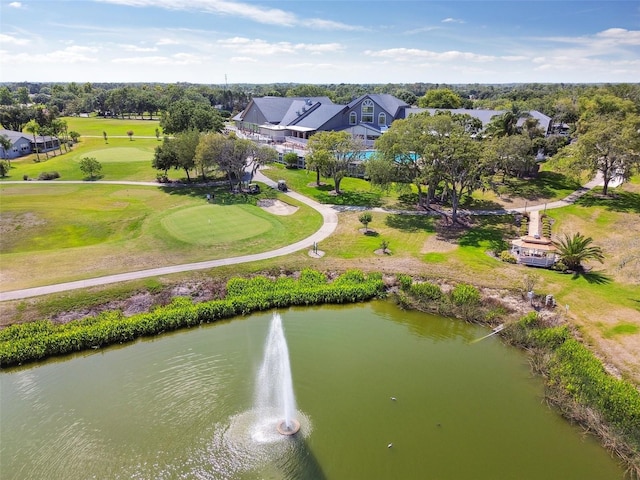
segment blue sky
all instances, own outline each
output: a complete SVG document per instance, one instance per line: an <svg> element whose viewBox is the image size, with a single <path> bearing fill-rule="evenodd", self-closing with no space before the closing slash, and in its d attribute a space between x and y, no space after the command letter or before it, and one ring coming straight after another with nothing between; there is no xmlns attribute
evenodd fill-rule
<svg viewBox="0 0 640 480"><path fill-rule="evenodd" d="M205 0L0 0L0 81L153 82L182 82L216 84L233 83L391 83L632 82L640 82L640 1L511 1L299 0L263 1Z"/></svg>

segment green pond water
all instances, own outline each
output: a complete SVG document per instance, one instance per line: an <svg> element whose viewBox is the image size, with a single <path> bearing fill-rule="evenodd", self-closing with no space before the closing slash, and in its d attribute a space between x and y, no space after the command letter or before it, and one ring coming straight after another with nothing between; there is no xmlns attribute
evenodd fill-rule
<svg viewBox="0 0 640 480"><path fill-rule="evenodd" d="M415 312L401 311L389 302L377 301L359 305L280 310L290 352L294 388L302 429L295 437L282 437L260 423L253 409L254 375L262 359L263 345L273 312L262 313L121 346L1 372L0 377L0 477L4 479L300 479L304 480L413 479L553 479L570 480L623 479L623 469L593 438L585 436L544 405L542 381L531 376L525 355L492 337L470 344L489 332L485 328Z"/></svg>

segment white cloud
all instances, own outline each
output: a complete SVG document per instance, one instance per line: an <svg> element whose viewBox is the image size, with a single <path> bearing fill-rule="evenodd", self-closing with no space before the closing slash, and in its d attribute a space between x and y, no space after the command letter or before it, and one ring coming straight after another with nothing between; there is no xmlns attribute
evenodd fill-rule
<svg viewBox="0 0 640 480"><path fill-rule="evenodd" d="M371 30L361 26L345 24L341 22L337 22L329 20L317 19L312 19L302 22L307 26L316 29L321 30L344 31L364 31Z"/></svg>
<svg viewBox="0 0 640 480"><path fill-rule="evenodd" d="M399 48L394 48L375 51L369 50L364 52L367 56L387 58L400 61L424 61L424 60L449 62L462 60L476 62L486 62L495 61L498 57L486 55L482 55L469 52L462 52L453 50L442 52L437 52L419 49Z"/></svg>
<svg viewBox="0 0 640 480"><path fill-rule="evenodd" d="M221 46L232 50L236 53L265 56L281 55L283 54L292 55L303 52L315 54L339 52L345 48L339 43L313 44L305 44L303 43L295 44L288 42L280 42L270 43L261 39L251 39L244 37L234 37L228 39L220 40L216 43Z"/></svg>
<svg viewBox="0 0 640 480"><path fill-rule="evenodd" d="M632 31L620 28L611 28L595 34L595 38L599 40L603 40L613 45L632 45L636 46L640 45L640 31L636 30Z"/></svg>
<svg viewBox="0 0 640 480"><path fill-rule="evenodd" d="M443 23L454 23L463 24L466 22L463 20L449 17L442 20L440 21Z"/></svg>
<svg viewBox="0 0 640 480"><path fill-rule="evenodd" d="M23 7L22 3L20 2L12 2L8 4L8 6L14 8L19 9Z"/></svg>
<svg viewBox="0 0 640 480"><path fill-rule="evenodd" d="M164 38L159 40L155 43L159 46L172 45L177 45L181 44L181 42L177 40L168 38Z"/></svg>
<svg viewBox="0 0 640 480"><path fill-rule="evenodd" d="M122 44L117 46L124 51L137 52L141 53L146 52L154 52L158 50L156 47L143 47L135 45Z"/></svg>
<svg viewBox="0 0 640 480"><path fill-rule="evenodd" d="M257 63L257 61L255 58L247 57L231 57L229 62L236 63Z"/></svg>
<svg viewBox="0 0 640 480"><path fill-rule="evenodd" d="M94 0L100 2L136 7L153 7L173 10L200 11L213 14L228 15L249 19L259 23L286 26L292 26L296 24L297 20L295 15L280 9L270 8L265 8L247 3L243 3L224 0Z"/></svg>
<svg viewBox="0 0 640 480"><path fill-rule="evenodd" d="M406 35L411 35L423 33L441 29L444 27L436 26L424 26L426 27L415 28L417 29L408 30L403 33Z"/></svg>
<svg viewBox="0 0 640 480"><path fill-rule="evenodd" d="M71 46L61 50L43 53L20 53L11 57L12 62L31 65L50 64L66 64L95 63L99 61L99 50L95 48L79 46Z"/></svg>
<svg viewBox="0 0 640 480"><path fill-rule="evenodd" d="M348 24L341 22L316 18L308 19L302 19L293 13L277 8L268 8L248 3L238 2L230 0L94 0L94 1L134 7L155 7L169 10L200 11L212 14L233 16L250 20L264 24L292 27L301 25L318 30L345 31L365 31L370 30L361 26Z"/></svg>
<svg viewBox="0 0 640 480"><path fill-rule="evenodd" d="M167 66L178 66L202 64L204 60L201 56L185 53L180 53L170 56L151 56L133 57L115 58L110 61L117 64L138 65Z"/></svg>
<svg viewBox="0 0 640 480"><path fill-rule="evenodd" d="M13 36L4 34L0 34L0 42L4 44L22 45L26 45L29 44L29 39L17 38Z"/></svg>

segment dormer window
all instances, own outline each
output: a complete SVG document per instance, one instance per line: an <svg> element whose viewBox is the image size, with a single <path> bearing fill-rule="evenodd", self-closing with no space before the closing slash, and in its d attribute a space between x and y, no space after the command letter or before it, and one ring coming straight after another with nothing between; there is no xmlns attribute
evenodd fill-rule
<svg viewBox="0 0 640 480"><path fill-rule="evenodd" d="M361 118L363 123L373 123L374 119L374 104L372 100L367 99L362 102L361 108Z"/></svg>
<svg viewBox="0 0 640 480"><path fill-rule="evenodd" d="M352 111L349 116L349 121L350 125L356 125L357 123L357 113Z"/></svg>

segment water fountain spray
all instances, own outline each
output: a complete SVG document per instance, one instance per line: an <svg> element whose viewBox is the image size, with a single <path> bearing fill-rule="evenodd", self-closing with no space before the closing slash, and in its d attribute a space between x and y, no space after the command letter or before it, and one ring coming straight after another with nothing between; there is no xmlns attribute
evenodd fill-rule
<svg viewBox="0 0 640 480"><path fill-rule="evenodd" d="M281 417L275 428L281 435L294 435L300 428L300 423L294 418L296 413L296 406L287 344L285 339L281 316L276 312L272 319L268 335L265 344L264 358L257 377L256 402L259 408L277 412Z"/></svg>

